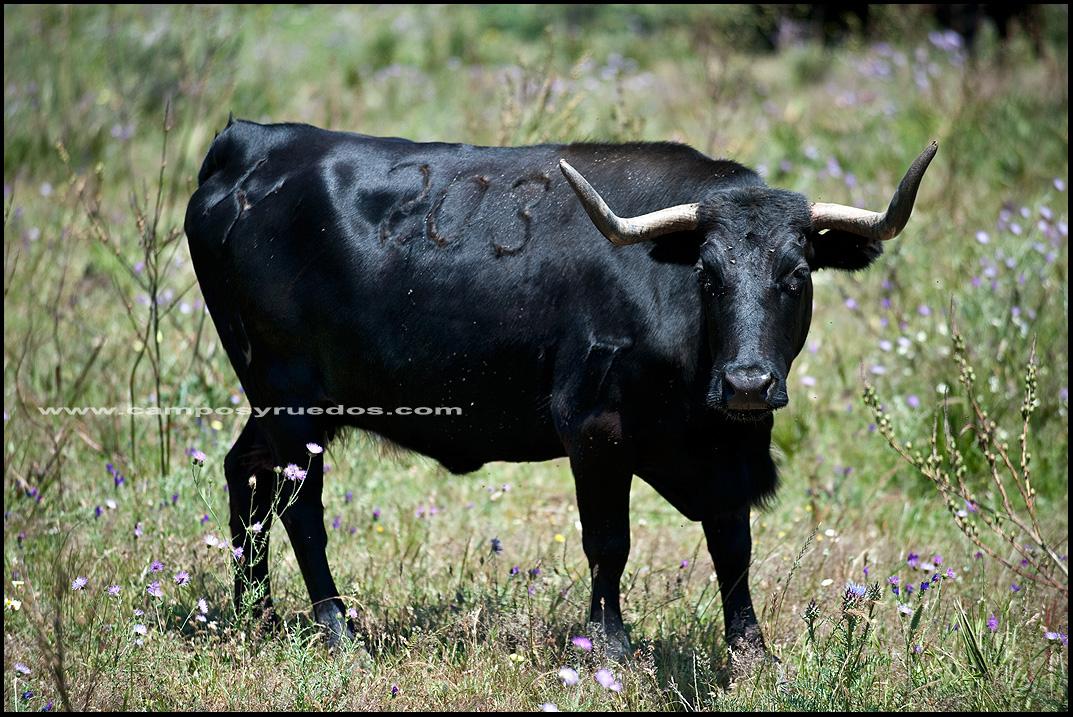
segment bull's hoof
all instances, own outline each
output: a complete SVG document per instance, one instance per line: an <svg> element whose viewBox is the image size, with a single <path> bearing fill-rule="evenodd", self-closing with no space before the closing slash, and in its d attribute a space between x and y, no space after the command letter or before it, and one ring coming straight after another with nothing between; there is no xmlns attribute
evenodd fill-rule
<svg viewBox="0 0 1073 717"><path fill-rule="evenodd" d="M329 649L340 648L354 640L355 634L353 629L340 606L333 603L328 603L314 607L315 621L324 631Z"/></svg>
<svg viewBox="0 0 1073 717"><path fill-rule="evenodd" d="M728 639L729 649L729 661L728 665L730 681L734 682L754 674L765 667L781 667L781 662L778 657L768 650L758 627Z"/></svg>
<svg viewBox="0 0 1073 717"><path fill-rule="evenodd" d="M593 634L594 642L608 658L620 663L628 661L633 655L633 650L624 628L620 626L616 628L611 626L607 631L601 623L589 622L590 628Z"/></svg>

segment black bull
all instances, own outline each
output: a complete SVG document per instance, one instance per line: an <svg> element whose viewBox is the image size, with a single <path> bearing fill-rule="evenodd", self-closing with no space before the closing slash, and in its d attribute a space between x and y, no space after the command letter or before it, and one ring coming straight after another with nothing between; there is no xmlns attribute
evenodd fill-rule
<svg viewBox="0 0 1073 717"><path fill-rule="evenodd" d="M290 506L281 512L319 622L333 642L352 632L327 562L322 500L323 456L308 457L307 442L326 445L343 426L355 426L434 459L456 474L473 471L490 461L536 461L569 457L592 580L591 620L603 625L613 652L628 650L619 603L619 583L630 550L629 497L633 475L647 482L686 517L702 523L721 589L727 642L763 645L747 585L751 550L749 511L774 492L778 476L769 449L774 410L786 404L788 368L804 343L811 317L812 270L863 268L881 253L881 243L904 227L934 144L913 164L886 214L809 202L799 194L768 188L754 171L677 144L582 144L495 148L377 138L304 126L233 122L213 141L184 222L197 278L227 354L254 408L319 407L322 412L277 411L249 420L225 460L234 546L245 551L236 579L236 601L272 615L266 551L276 485L285 484L284 502L297 485L273 469L293 463L309 470ZM458 407L455 415L325 415L324 407ZM637 216L618 219L607 205Z"/></svg>

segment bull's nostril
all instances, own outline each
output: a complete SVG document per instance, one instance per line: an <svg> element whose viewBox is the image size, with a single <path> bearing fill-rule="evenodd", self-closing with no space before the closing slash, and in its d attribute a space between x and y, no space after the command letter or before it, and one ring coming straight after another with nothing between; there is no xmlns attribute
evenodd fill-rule
<svg viewBox="0 0 1073 717"><path fill-rule="evenodd" d="M725 397L728 407L738 410L768 410L772 408L768 395L769 391L775 383L775 379L771 373L756 369L746 370L726 371L725 376Z"/></svg>

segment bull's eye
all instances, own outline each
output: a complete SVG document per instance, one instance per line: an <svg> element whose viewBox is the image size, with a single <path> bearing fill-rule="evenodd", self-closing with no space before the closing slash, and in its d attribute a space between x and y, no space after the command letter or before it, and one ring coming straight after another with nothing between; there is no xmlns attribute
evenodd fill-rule
<svg viewBox="0 0 1073 717"><path fill-rule="evenodd" d="M719 294L723 288L721 279L716 272L708 270L703 270L696 273L702 290L711 295Z"/></svg>
<svg viewBox="0 0 1073 717"><path fill-rule="evenodd" d="M798 293L809 279L810 271L807 266L801 265L785 276L780 284L783 289L792 293Z"/></svg>

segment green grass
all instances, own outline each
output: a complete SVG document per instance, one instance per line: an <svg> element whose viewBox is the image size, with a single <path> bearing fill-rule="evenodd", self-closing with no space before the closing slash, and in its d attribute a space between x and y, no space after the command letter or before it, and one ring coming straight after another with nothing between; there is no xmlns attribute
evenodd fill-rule
<svg viewBox="0 0 1073 717"><path fill-rule="evenodd" d="M975 60L954 57L927 40L928 20L915 11L877 10L876 35L890 46L855 40L833 50L805 44L773 54L749 54L751 14L735 8L460 7L292 8L5 8L4 708L147 709L536 709L546 701L565 709L860 710L1066 710L1069 651L1043 633L1068 631L1068 581L1056 570L1061 589L1023 579L1001 564L1020 557L981 526L981 538L994 553L979 559L931 481L889 448L861 395L873 383L897 439L926 451L936 418L948 413L955 437L939 443L965 451L966 485L984 506L1000 503L986 458L972 448L970 407L952 351L948 317L953 307L976 372L976 393L1017 457L1025 365L1036 341L1039 397L1029 432L1036 508L1046 541L1062 554L1068 550L1068 192L1067 9L1044 10L1042 55L1019 33L1003 48L985 31ZM632 498L633 548L624 581L624 609L638 657L622 666L570 647L570 636L587 633L588 577L566 463L489 465L472 476L452 477L421 456L384 454L364 437L330 449L325 499L331 566L348 603L364 609L363 644L330 656L310 625L306 592L283 530L274 531L272 585L288 629L281 635L261 636L233 617L229 555L204 541L227 533L222 459L241 427L239 419L45 418L35 406L153 404L226 405L242 397L203 309L180 229L199 161L229 112L257 121L291 120L375 134L488 144L585 138L675 140L761 168L771 183L826 201L881 207L909 161L932 138L941 145L907 230L869 273L817 276L812 334L790 377L791 406L778 417L775 440L783 483L775 505L754 515L753 595L779 666L760 662L735 679L727 672L718 594L699 526L689 523L638 480ZM957 576L907 600L913 616L900 614L886 577L919 583L930 574L905 565L908 552L941 556ZM151 561L163 561L163 600L146 595ZM845 582L879 583L879 593L845 603ZM606 665L623 681L620 694L602 689L592 675ZM581 684L565 688L555 675L564 664L579 669ZM192 446L209 455L203 469L192 469L183 453ZM154 332L146 292L154 288L162 306ZM165 105L170 105L166 167L160 165ZM180 569L193 577L183 588L170 579ZM116 489L107 462L127 477ZM69 588L76 575L90 580L82 592ZM204 622L196 619L199 597L210 608Z"/></svg>

